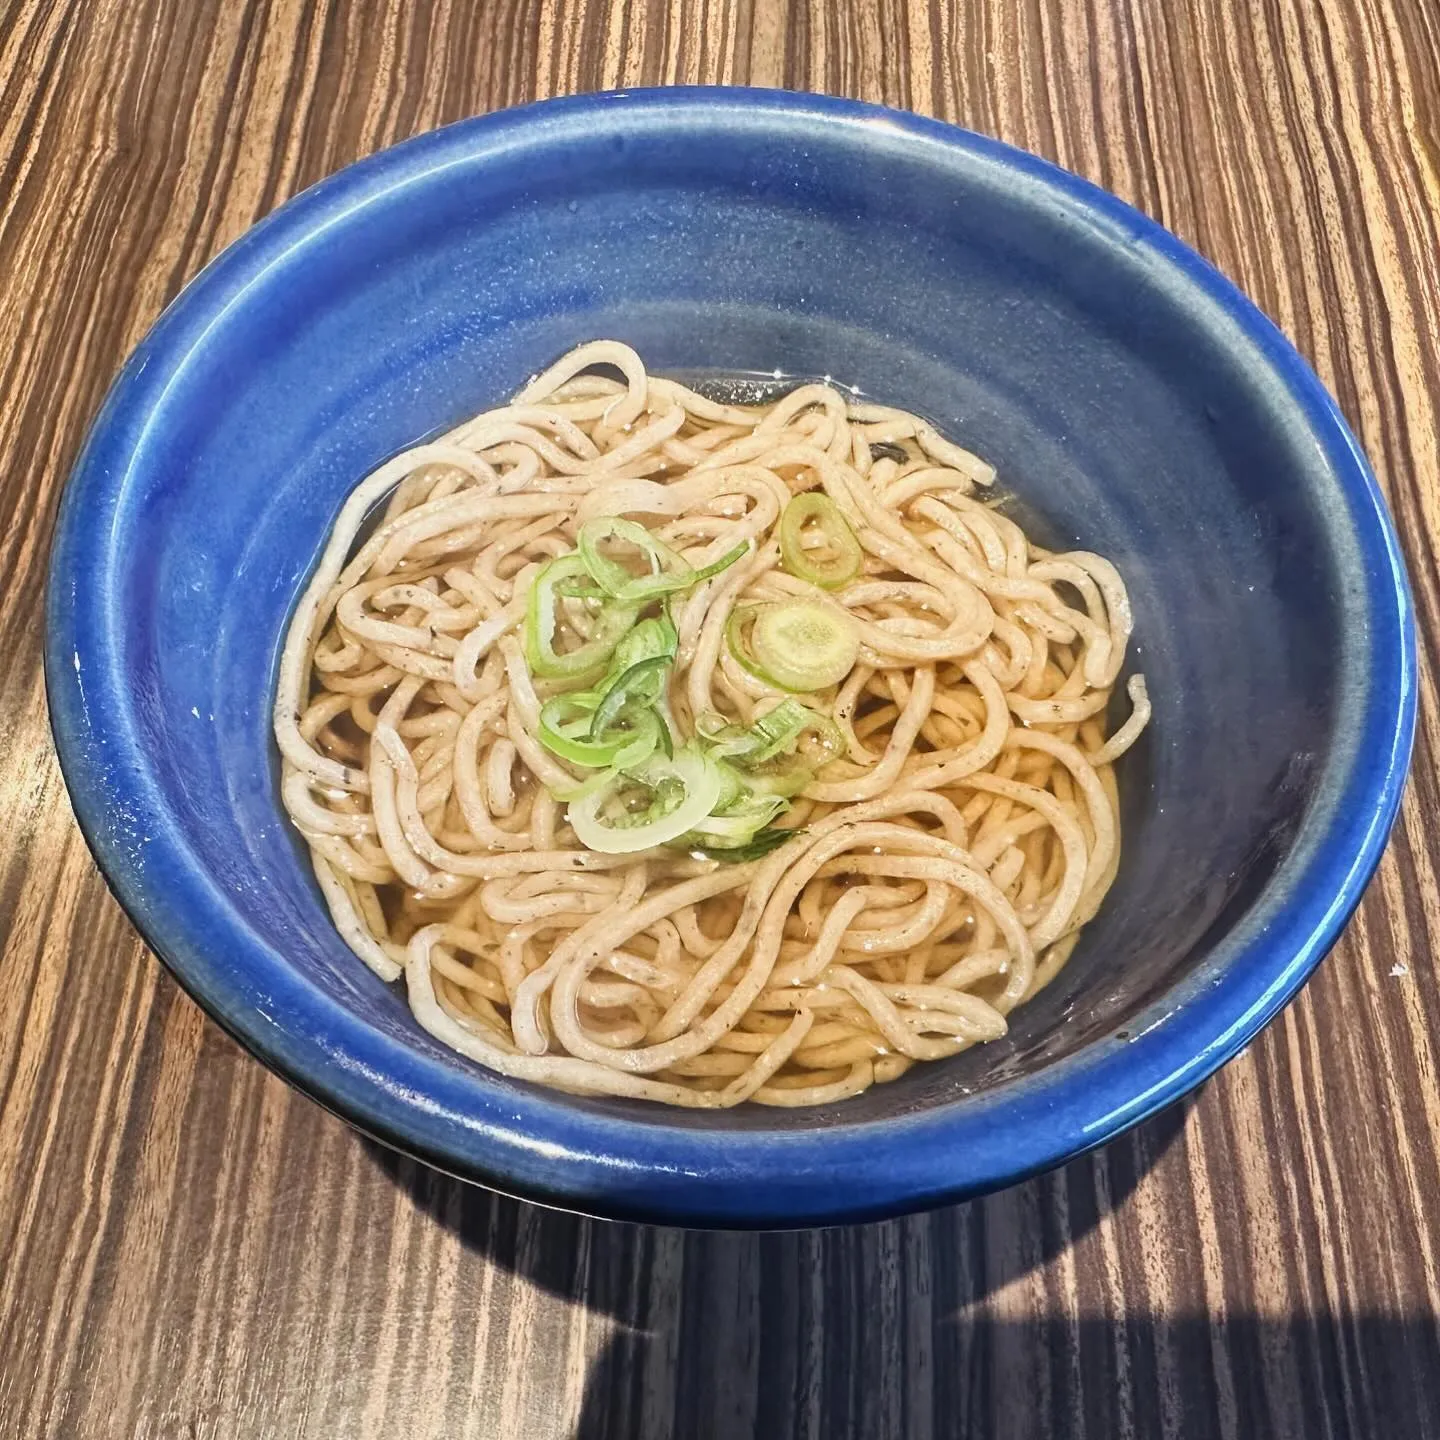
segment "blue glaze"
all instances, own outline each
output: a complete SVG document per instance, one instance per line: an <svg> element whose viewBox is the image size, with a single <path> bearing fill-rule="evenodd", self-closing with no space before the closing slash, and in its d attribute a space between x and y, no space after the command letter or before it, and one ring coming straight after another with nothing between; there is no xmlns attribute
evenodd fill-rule
<svg viewBox="0 0 1440 1440"><path fill-rule="evenodd" d="M996 1188L1094 1146L1183 1094L1243 1046L1286 1002L1334 941L1376 864L1397 807L1415 723L1415 644L1404 568L1374 480L1329 396L1275 328L1207 263L1122 202L1035 158L937 123L847 102L759 91L671 90L561 101L465 122L371 158L314 187L248 233L185 290L132 357L108 399L66 491L53 552L46 667L56 740L80 823L122 904L188 990L258 1057L360 1127L446 1169L498 1188L606 1215L741 1226L826 1222L896 1213ZM1127 846L1117 887L1058 982L1015 1016L1011 1036L818 1113L743 1109L716 1116L565 1097L492 1076L435 1044L336 937L279 806L269 715L278 643L297 593L347 490L383 457L490 404L574 342L599 335L630 340L654 367L825 373L926 413L987 458L1057 540L1106 553L1127 576L1139 620L1135 650L1157 704L1152 732L1125 763Z"/></svg>

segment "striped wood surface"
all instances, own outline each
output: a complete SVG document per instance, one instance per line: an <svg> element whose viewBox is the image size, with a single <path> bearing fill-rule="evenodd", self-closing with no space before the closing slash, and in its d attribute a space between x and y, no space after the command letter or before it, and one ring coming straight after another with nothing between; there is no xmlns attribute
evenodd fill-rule
<svg viewBox="0 0 1440 1440"><path fill-rule="evenodd" d="M1440 13L1428 0L308 0L0 0L0 903L0 1437L686 1436L1440 1436L1440 1002L1432 962L1440 917L1440 784L1436 774L1440 503ZM1387 861L1348 937L1300 1001L1194 1101L1093 1157L982 1203L878 1227L766 1238L690 1235L591 1224L463 1189L367 1144L246 1058L163 976L106 893L71 819L47 732L41 674L41 582L57 491L112 374L167 299L218 249L299 187L388 142L473 112L559 92L678 81L784 84L882 100L951 119L1050 156L1124 195L1211 256L1282 324L1336 392L1374 460L1408 543L1429 665L1414 782Z"/></svg>

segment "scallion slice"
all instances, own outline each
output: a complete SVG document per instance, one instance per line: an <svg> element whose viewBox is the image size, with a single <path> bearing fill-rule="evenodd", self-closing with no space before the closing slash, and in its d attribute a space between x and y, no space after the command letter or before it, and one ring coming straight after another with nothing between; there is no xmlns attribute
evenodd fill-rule
<svg viewBox="0 0 1440 1440"><path fill-rule="evenodd" d="M684 748L670 758L654 754L641 766L613 771L607 783L570 803L566 816L578 840L593 851L610 854L630 853L669 843L696 826L708 816L722 793L722 778L718 766L698 748Z"/></svg>
<svg viewBox="0 0 1440 1440"><path fill-rule="evenodd" d="M584 522L578 535L579 554L592 581L621 604L639 606L693 586L723 571L747 553L748 544L740 544L710 565L697 569L636 522L616 517L601 517ZM620 540L637 549L649 573L635 574L601 548L606 541Z"/></svg>
<svg viewBox="0 0 1440 1440"><path fill-rule="evenodd" d="M710 847L732 847L746 844L789 807L785 798L773 795L759 796L747 792L736 802L708 816L684 838Z"/></svg>
<svg viewBox="0 0 1440 1440"><path fill-rule="evenodd" d="M797 836L806 832L800 829L788 829L769 827L756 832L747 843L736 845L713 845L697 840L683 846L688 852L700 858L706 858L734 864L743 863L762 858Z"/></svg>
<svg viewBox="0 0 1440 1440"><path fill-rule="evenodd" d="M657 539L643 525L617 517L602 517L587 521L581 526L577 537L578 551L586 569L597 585L616 598L638 581L656 579L680 567L689 568L677 553ZM605 541L620 540L638 550L650 573L639 577L601 549Z"/></svg>
<svg viewBox="0 0 1440 1440"><path fill-rule="evenodd" d="M588 574L578 554L560 556L544 565L534 577L528 599L524 634L525 658L532 674L547 679L563 679L579 684L603 671L619 641L635 624L638 608L612 600L601 604L593 611L590 637L571 651L559 652L555 648L559 618L560 586Z"/></svg>
<svg viewBox="0 0 1440 1440"><path fill-rule="evenodd" d="M594 710L591 728L591 736L599 736L609 731L626 714L637 710L649 711L661 697L671 662L671 656L659 655L639 661L629 667L607 687Z"/></svg>
<svg viewBox="0 0 1440 1440"><path fill-rule="evenodd" d="M561 695L547 700L540 711L538 734L541 743L554 754L574 764L590 768L631 767L643 763L662 745L663 723L652 709L646 708L613 719L604 727L596 728L588 696Z"/></svg>
<svg viewBox="0 0 1440 1440"><path fill-rule="evenodd" d="M822 491L808 491L797 496L787 504L780 520L779 541L785 568L793 575L827 589L839 588L858 575L864 560L861 546L837 506Z"/></svg>
<svg viewBox="0 0 1440 1440"><path fill-rule="evenodd" d="M793 692L808 694L842 682L856 662L860 642L857 629L847 612L831 602L798 600L760 606L755 612L750 630L751 667L767 682Z"/></svg>
<svg viewBox="0 0 1440 1440"><path fill-rule="evenodd" d="M837 755L841 743L838 730L828 718L795 699L787 698L756 720L749 729L725 723L719 716L701 716L696 729L711 745L716 755L742 765L753 766L794 751L803 737L811 732L825 753L811 762L818 766Z"/></svg>

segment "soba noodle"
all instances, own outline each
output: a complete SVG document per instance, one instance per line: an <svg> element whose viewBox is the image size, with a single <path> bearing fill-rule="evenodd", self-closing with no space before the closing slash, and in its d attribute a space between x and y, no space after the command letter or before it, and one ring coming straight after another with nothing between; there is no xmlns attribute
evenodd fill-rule
<svg viewBox="0 0 1440 1440"><path fill-rule="evenodd" d="M1112 564L1091 552L1046 553L984 495L994 471L915 416L809 383L768 404L724 404L649 373L629 347L605 341L580 346L497 408L380 466L347 500L287 634L274 713L285 806L303 836L340 935L384 981L403 977L417 1022L447 1045L499 1073L568 1089L695 1106L829 1103L1006 1032L1006 1016L1057 975L1112 882L1120 856L1114 761L1135 741L1150 713L1143 678L1129 679L1130 716L1107 739L1106 716L1132 627L1125 586Z"/></svg>

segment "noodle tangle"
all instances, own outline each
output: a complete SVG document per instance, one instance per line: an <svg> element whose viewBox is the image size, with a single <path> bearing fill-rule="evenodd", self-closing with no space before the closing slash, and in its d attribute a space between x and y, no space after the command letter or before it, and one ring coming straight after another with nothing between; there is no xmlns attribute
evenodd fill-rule
<svg viewBox="0 0 1440 1440"><path fill-rule="evenodd" d="M647 370L624 344L582 344L500 406L383 464L348 497L286 635L274 711L285 808L305 842L340 936L383 981L403 980L417 1022L448 1046L498 1073L569 1090L701 1107L826 1104L1006 1033L1008 1014L1054 978L1115 879L1120 844L1114 763L1142 732L1151 710L1142 676L1128 679L1129 718L1106 733L1133 621L1123 579L1101 555L1045 552L989 497L993 469L908 412L864 402L828 384L803 384L767 404L722 403Z"/></svg>

